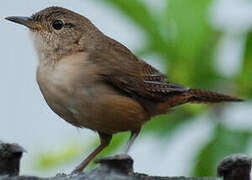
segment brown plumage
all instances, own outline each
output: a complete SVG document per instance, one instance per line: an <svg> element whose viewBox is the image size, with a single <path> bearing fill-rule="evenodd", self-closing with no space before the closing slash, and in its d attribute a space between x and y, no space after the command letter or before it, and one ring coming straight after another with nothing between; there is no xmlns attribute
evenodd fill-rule
<svg viewBox="0 0 252 180"><path fill-rule="evenodd" d="M100 137L101 143L73 172L79 172L83 170L94 157L108 145L113 134L123 131L131 131L131 136L126 148L127 153L140 131L142 125L148 121L153 116L167 112L172 107L186 103L213 103L227 101L240 101L240 99L226 95L204 90L191 89L187 87L167 81L166 76L153 67L137 57L127 48L118 42L106 36L99 30L86 18L67 9L56 7L50 7L39 12L30 17L7 17L8 20L27 26L30 30L39 58L39 63L37 71L37 80L41 91L46 101L53 111L65 120L75 126L80 127L86 127L98 132Z"/></svg>
<svg viewBox="0 0 252 180"><path fill-rule="evenodd" d="M242 100L236 97L231 96L214 92L213 91L205 90L193 89L191 89L187 92L193 97L191 97L189 102L194 103L210 103L227 102L237 102L242 101Z"/></svg>

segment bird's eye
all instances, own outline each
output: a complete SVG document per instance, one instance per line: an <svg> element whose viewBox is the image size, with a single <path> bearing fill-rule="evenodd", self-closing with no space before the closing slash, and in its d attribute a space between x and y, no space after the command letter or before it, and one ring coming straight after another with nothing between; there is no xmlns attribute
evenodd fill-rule
<svg viewBox="0 0 252 180"><path fill-rule="evenodd" d="M63 25L64 25L62 21L60 20L55 20L52 25L54 29L58 30L62 29Z"/></svg>

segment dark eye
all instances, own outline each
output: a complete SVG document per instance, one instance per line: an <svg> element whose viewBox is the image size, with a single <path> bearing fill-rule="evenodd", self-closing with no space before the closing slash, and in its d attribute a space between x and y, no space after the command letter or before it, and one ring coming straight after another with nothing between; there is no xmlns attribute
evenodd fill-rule
<svg viewBox="0 0 252 180"><path fill-rule="evenodd" d="M62 29L63 25L64 25L62 21L60 20L55 20L52 25L54 29L58 30Z"/></svg>

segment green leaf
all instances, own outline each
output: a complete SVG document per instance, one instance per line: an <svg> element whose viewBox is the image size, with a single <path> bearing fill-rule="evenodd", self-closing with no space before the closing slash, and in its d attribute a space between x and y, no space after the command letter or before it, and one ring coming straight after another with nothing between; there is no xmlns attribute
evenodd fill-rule
<svg viewBox="0 0 252 180"><path fill-rule="evenodd" d="M154 14L154 12L149 9L143 1L137 0L104 0L100 2L103 2L108 3L112 5L122 12L125 15L141 29L146 35L146 39L149 40L149 45L146 46L152 51L158 51L163 55L167 57L171 52L169 54L167 50L169 49L169 44L163 36L161 24L159 20L159 16Z"/></svg>
<svg viewBox="0 0 252 180"><path fill-rule="evenodd" d="M173 29L174 33L172 41L173 47L175 54L175 59L169 59L170 63L169 74L174 79L179 82L192 86L197 87L205 87L203 88L213 87L217 77L216 72L215 73L212 57L219 35L211 26L208 21L209 13L209 6L212 2L212 0L169 0L168 2L166 18L165 20L167 25L167 29Z"/></svg>
<svg viewBox="0 0 252 180"><path fill-rule="evenodd" d="M238 88L241 94L246 95L244 96L252 98L252 32L250 32L247 37L247 39L245 49L245 53L243 62L242 67L241 75L240 76L238 80L237 78L238 84Z"/></svg>
<svg viewBox="0 0 252 180"><path fill-rule="evenodd" d="M249 142L251 138L251 132L240 130L236 130L230 129L224 126L225 125L218 124L215 129L214 134L211 140L205 144L199 152L196 158L195 157L196 162L193 171L192 175L195 176L199 177L208 176L215 176L216 174L216 168L219 162L225 157L234 153L245 153Z"/></svg>
<svg viewBox="0 0 252 180"><path fill-rule="evenodd" d="M208 11L210 3L212 3L212 0L170 0L167 7L167 16L166 21L171 22L170 25L174 26L176 33L174 33L174 43L175 47L178 52L177 54L182 61L186 60L188 61L192 61L197 59L203 49L207 47L211 47L207 44L213 37L213 30L208 23Z"/></svg>

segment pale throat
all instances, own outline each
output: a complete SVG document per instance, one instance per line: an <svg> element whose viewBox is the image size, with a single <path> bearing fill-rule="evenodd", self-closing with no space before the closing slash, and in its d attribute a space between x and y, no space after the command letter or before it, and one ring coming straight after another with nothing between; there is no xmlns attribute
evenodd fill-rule
<svg viewBox="0 0 252 180"><path fill-rule="evenodd" d="M42 34L36 31L30 31L30 36L32 40L39 60L39 64L49 63L53 63L53 61L57 61L60 58L61 54L60 52L57 52L57 47L54 46L53 43L54 42L51 35L49 34L42 35Z"/></svg>
<svg viewBox="0 0 252 180"><path fill-rule="evenodd" d="M63 41L65 40L59 38L55 38L56 35L49 32L45 32L33 31L31 29L30 33L33 43L39 59L39 64L54 64L56 63L63 58L72 54L80 52L83 52L83 48L81 48L82 46L78 43L72 43L72 41Z"/></svg>

